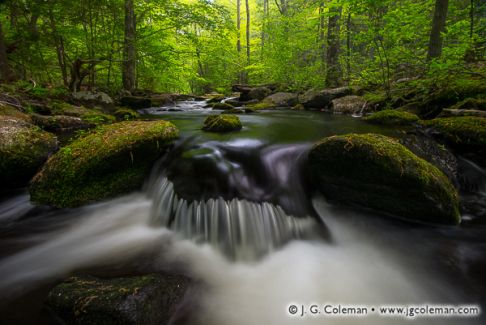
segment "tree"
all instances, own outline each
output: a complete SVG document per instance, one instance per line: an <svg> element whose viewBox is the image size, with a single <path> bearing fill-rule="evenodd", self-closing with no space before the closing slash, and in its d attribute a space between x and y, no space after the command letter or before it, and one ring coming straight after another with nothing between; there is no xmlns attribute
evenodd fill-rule
<svg viewBox="0 0 486 325"><path fill-rule="evenodd" d="M326 58L327 64L326 85L330 87L336 87L342 85L342 72L341 67L339 62L340 42L340 24L339 22L342 10L342 7L332 7L330 10L330 14L328 22L327 47L327 54Z"/></svg>
<svg viewBox="0 0 486 325"><path fill-rule="evenodd" d="M7 48L4 37L2 24L0 20L0 81L4 81L7 82L15 80L15 75L12 69L8 60L7 53Z"/></svg>
<svg viewBox="0 0 486 325"><path fill-rule="evenodd" d="M448 8L448 4L449 0L436 0L435 5L434 13L430 35L427 58L429 59L437 58L441 56L442 48L442 34L445 30L446 20Z"/></svg>
<svg viewBox="0 0 486 325"><path fill-rule="evenodd" d="M125 0L125 27L124 50L124 58L122 74L123 88L128 91L133 91L136 87L136 22L136 18L134 10L133 0Z"/></svg>

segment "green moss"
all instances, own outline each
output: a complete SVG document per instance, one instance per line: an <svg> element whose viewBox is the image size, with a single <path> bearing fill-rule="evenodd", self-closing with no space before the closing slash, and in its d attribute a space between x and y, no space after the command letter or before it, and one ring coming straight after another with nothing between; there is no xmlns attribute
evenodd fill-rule
<svg viewBox="0 0 486 325"><path fill-rule="evenodd" d="M422 122L425 126L432 127L440 132L450 144L454 145L457 147L486 150L486 118L467 116L462 116L458 117L438 118Z"/></svg>
<svg viewBox="0 0 486 325"><path fill-rule="evenodd" d="M202 129L206 131L215 132L226 132L240 130L242 126L241 122L237 116L228 114L222 115L209 115L204 122Z"/></svg>
<svg viewBox="0 0 486 325"><path fill-rule="evenodd" d="M3 188L12 188L24 186L36 172L41 165L45 162L48 156L57 146L57 141L55 136L27 123L23 120L4 116L0 116L0 183Z"/></svg>
<svg viewBox="0 0 486 325"><path fill-rule="evenodd" d="M178 135L178 130L174 125L166 121L134 122L127 121L99 127L95 131L75 140L52 156L33 180L30 190L32 200L37 203L46 204L61 207L72 207L133 191L140 187L146 174L150 171L152 164L165 150L166 145L172 142Z"/></svg>
<svg viewBox="0 0 486 325"><path fill-rule="evenodd" d="M140 117L140 114L134 110L127 108L121 108L117 110L116 110L114 114L115 117L119 120L134 120Z"/></svg>
<svg viewBox="0 0 486 325"><path fill-rule="evenodd" d="M243 114L246 112L242 109L235 108L221 112L221 114Z"/></svg>
<svg viewBox="0 0 486 325"><path fill-rule="evenodd" d="M9 116L17 118L15 119L19 119L23 120L27 122L31 122L31 120L30 116L20 111L20 110L13 106L6 104L0 103L0 116Z"/></svg>
<svg viewBox="0 0 486 325"><path fill-rule="evenodd" d="M406 125L410 124L419 120L418 116L414 114L405 111L395 110L384 110L372 114L364 118L365 121L376 124L397 125Z"/></svg>
<svg viewBox="0 0 486 325"><path fill-rule="evenodd" d="M406 219L428 223L451 224L456 224L460 222L457 192L446 176L437 168L414 154L394 139L375 134L350 134L325 138L314 146L309 155L309 162L312 177L318 189L329 199L346 204L369 208Z"/></svg>
<svg viewBox="0 0 486 325"><path fill-rule="evenodd" d="M260 103L245 105L245 106L255 110L259 110L270 109L276 108L276 106L274 103L268 102L260 102Z"/></svg>

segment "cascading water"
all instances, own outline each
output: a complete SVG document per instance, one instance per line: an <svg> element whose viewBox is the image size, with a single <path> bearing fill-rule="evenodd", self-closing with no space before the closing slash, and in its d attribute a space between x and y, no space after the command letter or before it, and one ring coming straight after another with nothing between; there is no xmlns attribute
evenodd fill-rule
<svg viewBox="0 0 486 325"><path fill-rule="evenodd" d="M291 317L288 312L289 304L329 303L370 305L411 304L486 304L484 274L486 264L484 239L486 228L479 220L475 228L434 228L411 225L368 213L354 212L327 204L323 198L313 197L305 181L305 156L310 144L325 136L341 132L388 132L344 116L338 117L309 112L273 112L241 116L245 127L238 133L220 135L206 134L198 130L207 112L197 108L183 112L159 111L160 115L175 122L184 134L190 134L156 165L146 184L146 191L72 210L33 209L25 193L0 203L0 249L3 257L0 261L0 301L22 297L37 288L62 279L79 270L122 269L126 273L144 273L175 269L205 283L201 295L189 301L188 322L173 321L175 325L192 324L235 325L272 324L411 324L405 317ZM480 324L485 318L417 318L412 324ZM30 301L21 305L23 313L29 313Z"/></svg>

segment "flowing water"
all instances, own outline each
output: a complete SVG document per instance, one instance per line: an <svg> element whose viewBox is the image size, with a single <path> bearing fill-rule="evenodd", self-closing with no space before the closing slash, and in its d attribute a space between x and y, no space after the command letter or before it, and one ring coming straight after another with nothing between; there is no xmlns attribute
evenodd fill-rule
<svg viewBox="0 0 486 325"><path fill-rule="evenodd" d="M377 132L400 137L400 132L364 124L358 119L315 112L274 111L240 116L244 127L239 133L215 134L199 131L202 122L209 112L201 102L184 102L170 108L153 108L145 112L174 122L180 129L183 137L167 155L157 162L142 192L77 209L60 210L31 206L27 193L21 193L4 200L0 205L0 303L25 296L81 270L109 269L124 273L176 270L204 283L204 289L185 303L191 305L189 322L175 321L175 324L364 324L481 324L485 318L429 318L381 317L375 314L364 317L334 317L289 315L289 305L303 306L331 304L370 306L405 304L486 305L486 224L483 219L486 193L486 171L471 161L461 158L463 184L471 184L463 196L477 205L463 217L465 221L460 227L435 227L414 225L364 212L357 212L331 205L313 192L307 181L305 166L306 155L313 142L325 136L353 132ZM28 304L14 307L28 310Z"/></svg>

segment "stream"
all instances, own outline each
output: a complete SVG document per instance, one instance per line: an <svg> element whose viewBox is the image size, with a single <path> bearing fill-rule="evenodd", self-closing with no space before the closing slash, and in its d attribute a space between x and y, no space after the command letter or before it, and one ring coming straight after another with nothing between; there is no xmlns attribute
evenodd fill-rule
<svg viewBox="0 0 486 325"><path fill-rule="evenodd" d="M144 273L171 270L182 272L203 283L205 288L189 301L192 324L378 324L484 324L486 317L434 318L415 317L412 322L404 316L386 317L373 314L362 317L324 317L320 315L289 315L289 305L333 304L369 306L412 305L478 305L484 310L486 303L486 220L473 212L463 216L463 223L457 227L436 227L413 224L367 212L357 211L330 204L313 191L306 176L305 159L312 144L324 137L337 134L371 132L400 137L404 131L364 123L358 118L316 112L280 110L239 115L243 125L242 131L220 134L203 132L199 128L211 110L203 108L204 102L187 101L168 107L146 109L143 113L173 122L180 130L181 138L170 152L156 163L142 191L111 200L75 209L58 210L31 205L27 192L16 193L0 202L0 300L22 297L38 288L60 280L78 271L106 268ZM460 158L462 177L471 179L474 189L463 199L475 201L478 212L486 210L486 169L465 158Z"/></svg>

